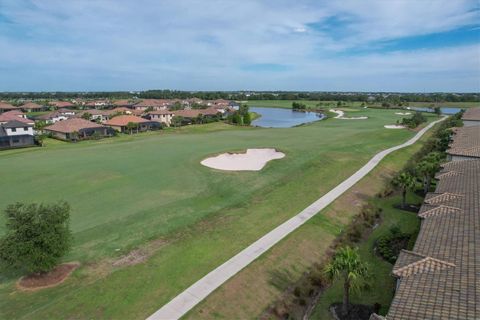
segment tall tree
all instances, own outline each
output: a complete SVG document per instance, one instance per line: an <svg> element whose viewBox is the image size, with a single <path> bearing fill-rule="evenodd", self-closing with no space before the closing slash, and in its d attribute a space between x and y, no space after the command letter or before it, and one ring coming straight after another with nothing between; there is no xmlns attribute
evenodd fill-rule
<svg viewBox="0 0 480 320"><path fill-rule="evenodd" d="M8 206L5 211L6 233L4 237L0 239L0 261L8 266L17 270L23 270L29 273L36 273L47 272L53 269L57 264L62 256L69 250L71 242L71 233L69 227L70 206L64 202L49 205L39 204L27 204L18 203Z"/></svg>
<svg viewBox="0 0 480 320"><path fill-rule="evenodd" d="M416 171L418 175L422 180L423 184L423 189L425 195L430 188L431 181L434 177L436 172L440 169L440 159L441 157L439 153L435 152L431 152L425 157L423 159L416 167Z"/></svg>
<svg viewBox="0 0 480 320"><path fill-rule="evenodd" d="M344 314L348 313L350 304L349 301L350 289L357 289L362 282L367 279L369 273L367 264L361 260L358 249L354 249L348 246L346 246L339 249L335 254L332 261L325 267L325 272L330 279L334 279L339 278L343 279L343 286L344 290L342 307Z"/></svg>
<svg viewBox="0 0 480 320"><path fill-rule="evenodd" d="M394 186L400 189L402 193L402 208L406 208L406 197L407 191L413 188L415 184L415 180L414 180L413 176L406 172L402 172L402 173L396 176L392 181L393 186Z"/></svg>

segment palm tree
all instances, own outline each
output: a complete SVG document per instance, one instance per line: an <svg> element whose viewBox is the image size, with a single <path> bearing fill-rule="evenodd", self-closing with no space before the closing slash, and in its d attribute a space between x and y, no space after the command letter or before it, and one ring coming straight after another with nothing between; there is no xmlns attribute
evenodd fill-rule
<svg viewBox="0 0 480 320"><path fill-rule="evenodd" d="M402 195L402 208L406 208L406 195L408 190L412 189L415 184L415 180L414 180L413 176L406 172L402 172L401 174L396 176L392 181L392 184L396 187L401 189Z"/></svg>
<svg viewBox="0 0 480 320"><path fill-rule="evenodd" d="M350 305L349 300L350 289L357 289L363 280L367 278L369 273L367 264L361 260L357 247L356 249L346 246L339 249L334 256L332 261L325 267L325 272L330 279L342 278L344 283L343 284L344 291L342 308L344 314L348 314L348 310Z"/></svg>

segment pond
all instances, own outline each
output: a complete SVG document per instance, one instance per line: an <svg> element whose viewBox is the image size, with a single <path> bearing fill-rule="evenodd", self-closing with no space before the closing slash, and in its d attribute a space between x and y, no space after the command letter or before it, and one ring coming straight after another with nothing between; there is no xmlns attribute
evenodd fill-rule
<svg viewBox="0 0 480 320"><path fill-rule="evenodd" d="M292 111L291 109L277 108L254 107L250 107L249 110L258 114L262 116L252 122L253 127L254 126L276 128L284 128L293 127L301 124L308 123L324 119L325 115L321 113L314 112L310 112Z"/></svg>
<svg viewBox="0 0 480 320"><path fill-rule="evenodd" d="M455 114L461 111L461 108L455 107L440 107L442 114L449 115ZM427 112L433 112L435 111L431 108L425 107L412 107L411 109L416 111Z"/></svg>

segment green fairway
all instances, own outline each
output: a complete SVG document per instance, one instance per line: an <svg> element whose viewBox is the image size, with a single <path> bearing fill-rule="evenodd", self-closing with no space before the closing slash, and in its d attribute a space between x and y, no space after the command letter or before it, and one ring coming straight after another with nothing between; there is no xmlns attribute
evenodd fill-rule
<svg viewBox="0 0 480 320"><path fill-rule="evenodd" d="M287 108L291 108L294 101L299 101L304 104L309 108L337 108L337 101L321 101L299 100L250 100L241 102L250 106L255 107L270 107ZM476 102L444 102L442 103L438 103L438 106L443 107L453 107L464 108L479 107L480 103ZM408 105L412 107L430 107L433 103L425 102L410 102ZM353 102L345 101L345 106L352 107L360 107L362 104L362 102L358 101ZM381 107L381 103L370 103L367 105L377 107Z"/></svg>
<svg viewBox="0 0 480 320"><path fill-rule="evenodd" d="M83 265L65 283L55 288L29 293L15 291L14 277L0 277L0 318L141 318L147 316L199 278L277 225L292 216L354 172L378 151L405 141L415 133L410 131L384 129L382 125L395 123L398 118L392 110L359 109L355 114L368 116L369 120L344 120L330 119L294 128L282 129L241 128L218 123L73 144L47 142L47 147L0 152L1 181L0 208L16 201L31 202L67 200L71 205L74 246L65 261L79 260ZM287 154L284 159L270 162L261 172L220 172L201 166L200 161L208 155L253 147L274 147ZM112 261L136 247L140 247L154 239L162 239L153 246L155 252L146 262L128 267L112 267ZM4 216L0 220L0 236L4 231Z"/></svg>

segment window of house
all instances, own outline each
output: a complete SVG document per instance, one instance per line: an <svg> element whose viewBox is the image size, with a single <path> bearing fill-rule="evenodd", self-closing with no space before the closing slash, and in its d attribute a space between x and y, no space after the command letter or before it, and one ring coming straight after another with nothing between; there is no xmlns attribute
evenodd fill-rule
<svg viewBox="0 0 480 320"><path fill-rule="evenodd" d="M29 128L28 127L24 127L24 131L28 131Z"/></svg>
<svg viewBox="0 0 480 320"><path fill-rule="evenodd" d="M16 132L16 128L11 128L12 133L13 132Z"/></svg>

